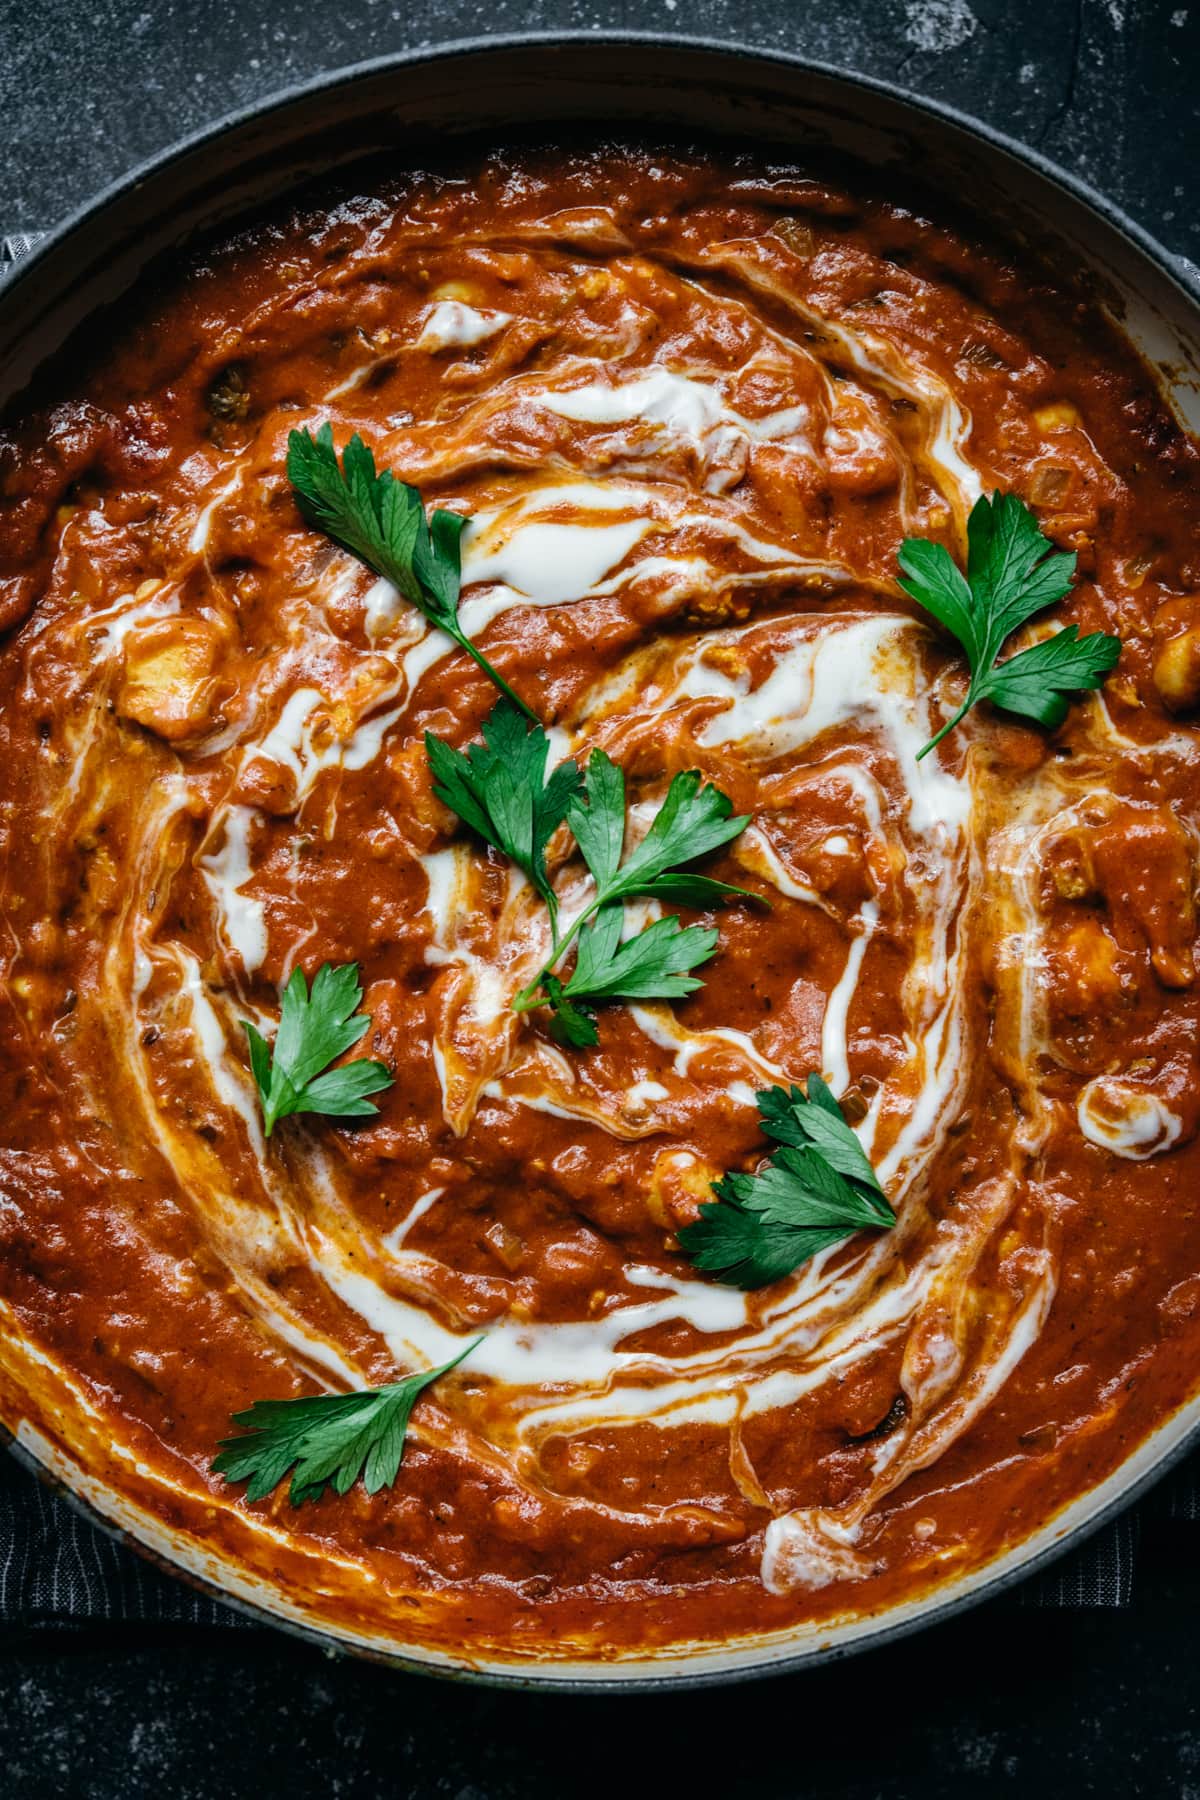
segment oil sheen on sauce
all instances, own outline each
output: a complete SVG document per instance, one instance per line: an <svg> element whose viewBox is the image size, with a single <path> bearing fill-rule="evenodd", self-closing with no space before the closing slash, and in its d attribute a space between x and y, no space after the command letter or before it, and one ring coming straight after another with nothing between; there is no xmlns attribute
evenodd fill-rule
<svg viewBox="0 0 1200 1800"><path fill-rule="evenodd" d="M220 1559L278 1586L305 1618L506 1656L605 1655L743 1636L881 1607L981 1564L1096 1481L1194 1390L1200 1297L1194 897L1199 787L1189 696L1155 676L1196 619L1195 458L1113 331L1073 295L906 210L801 172L618 150L539 161L497 154L458 176L379 177L216 250L139 304L112 351L0 436L4 1147L0 1172L1 1393L29 1439ZM547 953L542 906L432 799L423 732L468 743L495 698L482 674L390 587L302 524L283 474L288 430L328 421L438 505L464 512L462 625L549 725L556 760L603 746L627 771L633 832L645 830L674 772L700 768L753 822L710 870L771 902L726 908L703 990L679 1005L606 1009L596 1050L568 1054L509 1003ZM961 697L964 669L894 584L900 541L930 536L961 552L971 504L997 487L1022 494L1081 570L1061 618L1123 636L1120 670L1052 736L980 711L921 763L915 754ZM816 1069L833 1084L898 1213L897 1228L828 1250L777 1285L746 1295L695 1274L674 1239L722 1172L762 1155L754 1092ZM480 1348L419 1404L394 1489L251 1507L208 1468L231 1413L261 1398L376 1383L451 1358L482 1332ZM356 959L374 1024L363 1048L395 1073L376 1121L289 1120L265 1143L239 1020L271 1032L288 975ZM559 853L553 876L567 910L587 896L586 871Z"/></svg>

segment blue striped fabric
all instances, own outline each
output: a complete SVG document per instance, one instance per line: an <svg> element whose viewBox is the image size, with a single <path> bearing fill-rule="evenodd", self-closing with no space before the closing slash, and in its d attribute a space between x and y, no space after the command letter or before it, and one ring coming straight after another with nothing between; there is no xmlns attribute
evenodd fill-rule
<svg viewBox="0 0 1200 1800"><path fill-rule="evenodd" d="M1127 1511L1075 1551L1058 1560L1049 1569L1022 1583L1014 1592L1014 1598L1021 1607L1048 1608L1119 1608L1130 1604L1134 1591L1137 1550L1140 1538L1140 1507Z"/></svg>
<svg viewBox="0 0 1200 1800"><path fill-rule="evenodd" d="M242 1627L250 1621L179 1580L160 1572L156 1567L88 1523L76 1509L55 1494L9 1456L0 1454L0 1628L43 1627L108 1622L131 1622Z"/></svg>

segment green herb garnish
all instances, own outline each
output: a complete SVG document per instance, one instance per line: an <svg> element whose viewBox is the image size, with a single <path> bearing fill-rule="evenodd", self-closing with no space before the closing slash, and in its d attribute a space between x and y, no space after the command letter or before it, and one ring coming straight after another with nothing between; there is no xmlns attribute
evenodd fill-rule
<svg viewBox="0 0 1200 1800"><path fill-rule="evenodd" d="M704 1203L697 1221L678 1230L679 1243L696 1266L726 1283L750 1290L780 1280L813 1256L864 1228L887 1229L896 1218L867 1158L826 1083L815 1073L808 1076L804 1087L774 1088L756 1095L763 1131L780 1145L763 1168L754 1174L730 1173L712 1185L720 1203Z"/></svg>
<svg viewBox="0 0 1200 1800"><path fill-rule="evenodd" d="M1069 593L1075 570L1075 554L1057 552L1039 529L1034 514L1015 494L996 494L979 498L968 519L968 567L964 576L945 547L924 539L907 539L900 548L899 563L908 579L898 585L957 637L967 656L972 676L964 703L918 754L919 761L943 739L978 701L985 699L1010 712L1053 728L1063 722L1071 694L1098 687L1119 657L1122 642L1115 636L1097 632L1081 637L1075 624L999 663L995 661L1004 642L1024 621Z"/></svg>
<svg viewBox="0 0 1200 1800"><path fill-rule="evenodd" d="M733 840L744 828L749 818L733 817L729 798L694 771L677 773L650 828L630 857L622 861L626 816L624 772L601 749L592 750L580 793L573 794L565 815L597 888L593 901L560 937L556 931L550 957L537 977L514 1000L514 1010L525 1011L548 1003L554 1015L554 1033L578 1048L598 1042L594 1016L596 1003L606 1000L633 1001L679 999L703 984L688 971L711 958L719 938L715 929L696 926L681 928L676 917L663 918L622 942L625 900L642 897L704 907L734 896L752 898L746 891L679 868ZM564 984L553 971L576 936L578 948L574 970Z"/></svg>
<svg viewBox="0 0 1200 1800"><path fill-rule="evenodd" d="M270 1137L277 1120L290 1114L308 1112L339 1116L368 1116L379 1111L365 1096L391 1086L393 1078L384 1064L360 1058L333 1070L328 1065L360 1040L371 1024L371 1017L356 1013L362 994L356 963L335 968L326 962L313 979L311 997L303 971L296 967L283 993L281 1017L273 1052L253 1023L242 1021L249 1042L251 1066L260 1096L266 1135Z"/></svg>
<svg viewBox="0 0 1200 1800"><path fill-rule="evenodd" d="M419 492L387 471L377 472L373 454L357 433L346 444L340 467L328 421L313 435L307 430L290 431L286 471L305 518L389 582L433 624L457 642L519 711L532 720L534 715L462 629L457 612L461 583L460 539L466 520L456 513L436 508L427 523Z"/></svg>
<svg viewBox="0 0 1200 1800"><path fill-rule="evenodd" d="M263 1400L232 1416L234 1423L244 1428L243 1434L222 1440L211 1467L229 1482L248 1481L246 1500L253 1502L268 1496L294 1467L288 1498L294 1506L320 1497L328 1484L343 1496L361 1476L369 1495L394 1483L403 1457L408 1423L415 1402L425 1388L459 1364L483 1339L477 1338L448 1363L376 1389L283 1400Z"/></svg>
<svg viewBox="0 0 1200 1800"><path fill-rule="evenodd" d="M557 898L545 868L544 853L551 836L563 820L582 779L574 762L568 759L555 767L547 781L545 772L550 747L549 738L540 725L528 730L524 717L502 699L482 725L483 744L471 744L463 754L429 733L425 734L426 751L435 779L434 794L489 844L503 852L523 871L557 921Z"/></svg>
<svg viewBox="0 0 1200 1800"><path fill-rule="evenodd" d="M603 908L579 931L576 964L565 984L546 967L535 982L514 1001L514 1010L524 1011L547 1004L552 1009L551 1034L576 1048L595 1046L599 1039L594 1016L597 1003L608 1001L678 1000L704 984L688 972L713 956L720 935L715 928L683 927L675 915L659 919L621 943L625 908L618 903Z"/></svg>
<svg viewBox="0 0 1200 1800"><path fill-rule="evenodd" d="M596 1044L595 1005L600 1002L680 998L702 984L687 972L713 955L718 933L709 927L681 927L676 917L659 920L622 942L625 900L644 896L702 907L746 891L679 868L736 838L749 820L731 817L731 801L694 771L677 774L651 827L633 853L622 862L626 819L624 772L601 750L593 750L584 776L568 761L544 777L550 742L539 725L530 730L501 701L483 727L484 743L462 753L427 733L426 748L435 777L435 794L475 831L519 865L545 901L550 915L552 952L540 973L512 1002L517 1013L549 1006L555 1034L578 1048ZM565 931L559 931L558 902L545 868L544 851L552 833L565 819L597 886L594 898ZM569 947L577 941L576 963L566 982L554 972Z"/></svg>

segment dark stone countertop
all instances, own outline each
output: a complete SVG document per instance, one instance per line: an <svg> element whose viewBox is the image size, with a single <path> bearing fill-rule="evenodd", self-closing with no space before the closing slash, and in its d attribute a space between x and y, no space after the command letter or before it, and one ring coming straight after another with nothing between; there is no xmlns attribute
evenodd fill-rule
<svg viewBox="0 0 1200 1800"><path fill-rule="evenodd" d="M408 47L508 32L565 30L661 30L788 50L890 80L968 111L1035 147L1108 193L1169 246L1200 260L1200 216L1193 204L1200 147L1200 5L1179 0L819 0L520 0L441 0L416 10L384 0L343 0L331 7L300 0L170 0L0 0L0 109L8 151L0 169L0 231L29 230L53 221L130 166L206 122L315 73Z"/></svg>
<svg viewBox="0 0 1200 1800"><path fill-rule="evenodd" d="M117 1800L152 1794L175 1800L392 1794L419 1800L533 1800L618 1793L754 1794L757 1800L951 1800L1027 1794L1200 1800L1200 1734L1193 1618L1200 1595L1194 1528L1163 1524L1145 1538L1135 1604L1123 1613L1031 1612L1005 1599L888 1649L830 1668L726 1690L643 1699L538 1697L438 1684L327 1656L272 1633L111 1629L0 1641L0 1763L6 1795ZM44 227L141 158L227 111L315 72L414 44L526 29L661 29L788 49L895 81L988 120L1100 186L1170 247L1200 261L1196 169L1200 154L1200 4L1169 0L649 0L444 0L418 13L385 0L99 0L0 0L0 105L8 149L0 169L0 233Z"/></svg>

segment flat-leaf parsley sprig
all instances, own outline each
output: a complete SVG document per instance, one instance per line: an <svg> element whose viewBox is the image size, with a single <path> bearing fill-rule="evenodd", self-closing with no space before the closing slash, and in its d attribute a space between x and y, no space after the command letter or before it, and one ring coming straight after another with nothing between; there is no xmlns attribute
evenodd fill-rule
<svg viewBox="0 0 1200 1800"><path fill-rule="evenodd" d="M782 1279L813 1256L862 1229L888 1229L896 1222L894 1213L859 1142L825 1082L815 1072L807 1077L804 1089L794 1085L761 1091L757 1098L762 1130L780 1146L757 1173L729 1173L712 1186L719 1202L701 1205L699 1220L678 1230L679 1243L695 1265L725 1283L751 1289Z"/></svg>
<svg viewBox="0 0 1200 1800"><path fill-rule="evenodd" d="M426 751L435 780L434 794L489 844L505 853L521 870L545 902L557 931L557 897L545 867L545 850L580 785L581 776L573 760L564 760L546 777L550 740L540 725L528 730L524 717L502 699L482 725L482 744L470 744L463 754L430 733L425 734Z"/></svg>
<svg viewBox="0 0 1200 1800"><path fill-rule="evenodd" d="M261 1400L232 1418L243 1429L243 1433L223 1440L211 1467L229 1482L247 1481L246 1500L253 1502L267 1497L293 1469L288 1499L294 1506L320 1497L327 1485L343 1496L361 1476L369 1495L394 1483L403 1457L408 1423L415 1401L429 1385L452 1370L484 1340L479 1336L447 1363L379 1388L285 1400Z"/></svg>
<svg viewBox="0 0 1200 1800"><path fill-rule="evenodd" d="M387 471L377 472L373 453L357 433L347 442L340 465L328 421L314 435L305 429L289 432L286 471L305 518L390 583L434 625L448 634L480 667L514 706L530 720L535 716L463 630L458 618L461 571L460 538L466 522L462 515L436 508L427 522L419 492Z"/></svg>
<svg viewBox="0 0 1200 1800"><path fill-rule="evenodd" d="M372 1020L356 1011L363 995L355 963L336 968L325 962L315 976L310 994L304 972L297 966L283 992L280 1026L272 1050L252 1022L242 1021L249 1043L251 1066L260 1097L266 1136L270 1137L277 1121L284 1116L304 1112L353 1117L372 1115L379 1110L365 1096L392 1086L393 1078L384 1063L359 1058L333 1070L328 1066L363 1037Z"/></svg>
<svg viewBox="0 0 1200 1800"><path fill-rule="evenodd" d="M555 931L550 957L536 978L513 1001L517 1012L550 1005L557 1035L579 1048L596 1044L595 1005L605 1000L679 999L703 984L689 972L712 956L719 938L716 929L697 926L682 928L677 917L664 917L622 942L625 900L649 897L703 908L732 897L755 898L746 891L680 867L730 843L746 826L749 817L733 817L730 799L694 770L676 773L648 831L629 857L622 861L626 816L625 780L622 769L598 748L592 751L581 787L569 801L566 818L595 884L595 897L561 936ZM554 973L572 942L579 939L575 966L565 983Z"/></svg>
<svg viewBox="0 0 1200 1800"><path fill-rule="evenodd" d="M1101 632L1081 637L1074 623L1000 663L996 659L1007 637L1032 616L1069 593L1077 563L1074 554L1057 552L1039 529L1034 513L1016 495L998 493L978 499L968 519L968 559L965 577L945 547L924 539L906 539L897 557L906 577L899 586L957 638L967 655L972 678L962 705L918 754L919 761L943 739L978 701L986 699L1007 711L1054 728L1066 717L1069 695L1098 687L1119 658L1121 639Z"/></svg>
<svg viewBox="0 0 1200 1800"><path fill-rule="evenodd" d="M427 733L426 748L435 778L434 793L486 841L516 861L546 903L551 924L551 954L537 976L512 1001L517 1013L549 1006L555 1034L577 1048L598 1043L594 1011L599 1002L682 998L701 984L689 971L712 956L719 936L711 927L681 927L677 917L661 918L622 942L625 900L647 897L702 907L730 897L757 897L681 867L733 840L749 821L733 815L730 800L693 770L676 774L649 831L628 858L622 860L626 825L625 779L622 770L600 749L593 750L584 775L568 760L545 776L550 741L540 727L529 729L501 701L483 726L483 746L471 745L464 754ZM565 930L560 930L558 902L545 867L544 853L552 833L566 820L596 885L594 897ZM556 972L571 945L578 946L574 968L566 981Z"/></svg>

